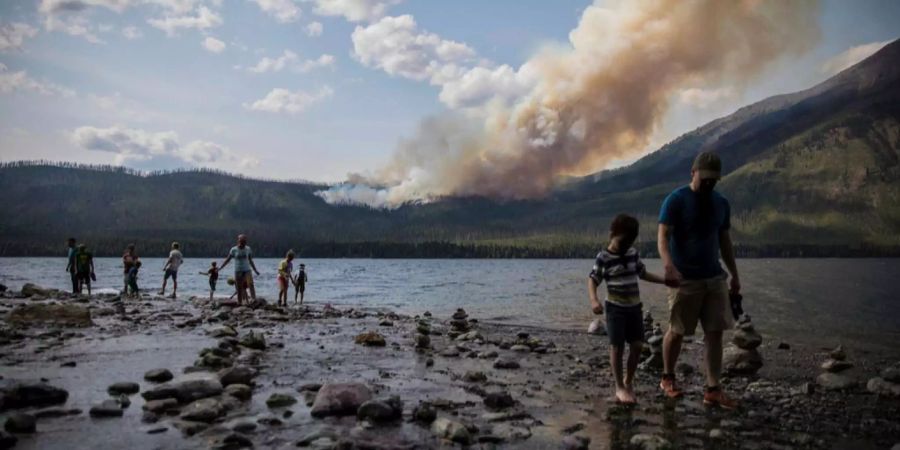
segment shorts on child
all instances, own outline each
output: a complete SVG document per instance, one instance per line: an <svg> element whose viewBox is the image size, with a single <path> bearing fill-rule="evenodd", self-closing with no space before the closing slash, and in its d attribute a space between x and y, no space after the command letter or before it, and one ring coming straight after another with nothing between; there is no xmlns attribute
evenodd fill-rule
<svg viewBox="0 0 900 450"><path fill-rule="evenodd" d="M288 287L288 283L287 279L283 276L279 275L277 278L278 285L281 290L286 291Z"/></svg>
<svg viewBox="0 0 900 450"><path fill-rule="evenodd" d="M177 270L170 269L166 269L164 276L164 279L167 279L172 278L173 281L177 281Z"/></svg>
<svg viewBox="0 0 900 450"><path fill-rule="evenodd" d="M642 305L638 304L633 306L623 306L606 301L605 306L607 328L610 344L618 347L622 347L627 343L631 343L638 342L643 340L643 322Z"/></svg>
<svg viewBox="0 0 900 450"><path fill-rule="evenodd" d="M210 279L209 282L210 289L211 291L215 291L216 290L216 286L217 280L213 279Z"/></svg>

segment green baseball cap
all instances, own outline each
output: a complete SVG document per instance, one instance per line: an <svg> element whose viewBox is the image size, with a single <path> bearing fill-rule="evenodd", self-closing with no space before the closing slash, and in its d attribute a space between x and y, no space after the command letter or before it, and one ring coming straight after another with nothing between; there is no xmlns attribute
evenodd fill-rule
<svg viewBox="0 0 900 450"><path fill-rule="evenodd" d="M691 169L698 171L701 179L721 179L721 161L717 154L710 152L701 152L695 158Z"/></svg>

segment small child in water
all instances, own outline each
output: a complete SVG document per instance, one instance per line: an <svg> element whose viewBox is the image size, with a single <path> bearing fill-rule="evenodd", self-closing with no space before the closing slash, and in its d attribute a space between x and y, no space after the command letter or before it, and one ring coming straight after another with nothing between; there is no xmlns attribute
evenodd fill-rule
<svg viewBox="0 0 900 450"><path fill-rule="evenodd" d="M606 311L606 326L610 344L610 358L616 389L615 395L618 402L625 404L635 404L636 400L633 386L634 376L640 357L643 338L642 306L637 279L663 284L665 280L661 276L647 272L636 249L632 246L638 236L639 224L635 218L621 213L610 223L609 242L598 254L588 281L590 304L594 313L600 315ZM605 305L598 301L597 290L602 281L607 282L607 294ZM622 360L626 341L629 345L629 353L625 373L623 377Z"/></svg>
<svg viewBox="0 0 900 450"><path fill-rule="evenodd" d="M207 275L209 280L210 294L210 301L212 301L216 289L216 285L219 273L217 262L213 261L209 269L205 272L200 272L201 275Z"/></svg>
<svg viewBox="0 0 900 450"><path fill-rule="evenodd" d="M129 269L128 276L128 281L127 290L126 294L132 296L136 298L139 297L139 289L137 283L138 272L140 267L142 263L138 260L131 265Z"/></svg>

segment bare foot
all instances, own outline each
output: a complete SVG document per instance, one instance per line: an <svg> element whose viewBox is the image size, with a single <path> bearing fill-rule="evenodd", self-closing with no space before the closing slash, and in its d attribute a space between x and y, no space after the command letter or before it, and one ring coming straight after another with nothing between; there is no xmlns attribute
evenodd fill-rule
<svg viewBox="0 0 900 450"><path fill-rule="evenodd" d="M616 388L616 398L618 403L628 405L636 403L634 395L628 389L624 388Z"/></svg>

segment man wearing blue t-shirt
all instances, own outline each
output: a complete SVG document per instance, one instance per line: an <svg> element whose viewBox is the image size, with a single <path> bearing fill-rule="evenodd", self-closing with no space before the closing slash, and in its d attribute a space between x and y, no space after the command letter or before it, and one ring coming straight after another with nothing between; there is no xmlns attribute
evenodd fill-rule
<svg viewBox="0 0 900 450"><path fill-rule="evenodd" d="M664 266L666 283L669 287L669 328L663 341L664 371L660 386L667 396L674 398L683 395L675 383L674 369L680 352L684 335L692 335L699 320L704 332L707 385L704 397L704 405L717 405L726 409L734 409L738 404L725 395L720 386L722 363L722 333L734 325L729 309L729 293L738 294L741 288L730 235L730 206L726 198L713 189L721 176L721 161L715 153L702 152L695 158L691 171L691 184L676 189L664 200L659 217L658 248ZM719 262L720 254L731 277L730 286L726 283L727 277Z"/></svg>

